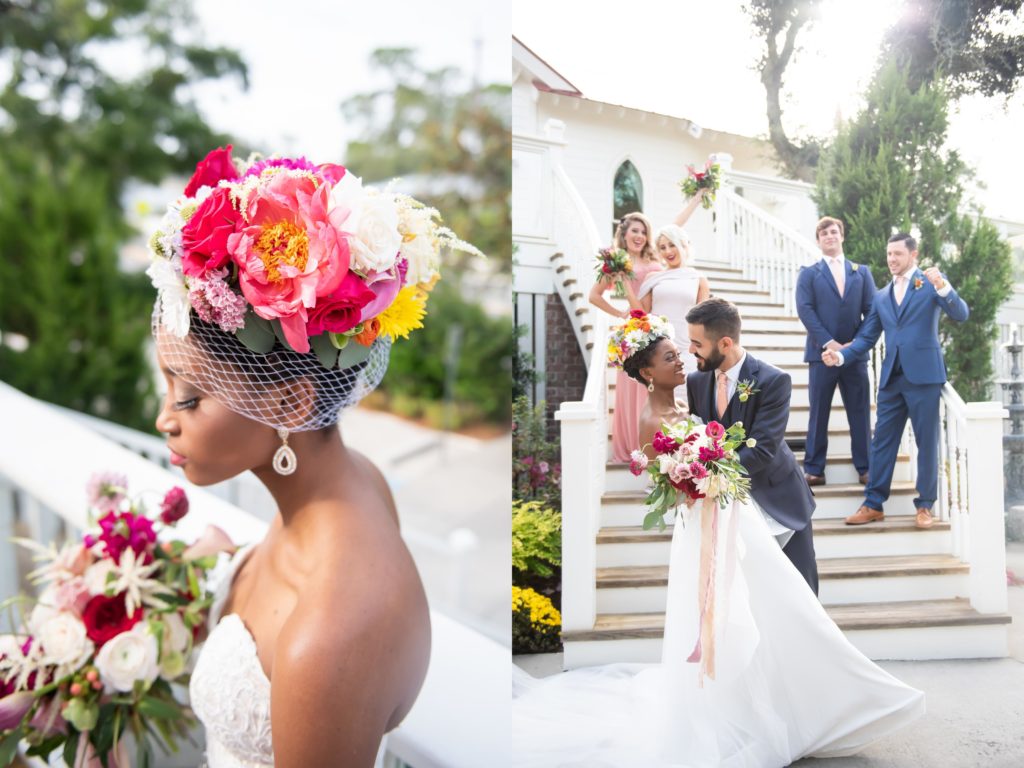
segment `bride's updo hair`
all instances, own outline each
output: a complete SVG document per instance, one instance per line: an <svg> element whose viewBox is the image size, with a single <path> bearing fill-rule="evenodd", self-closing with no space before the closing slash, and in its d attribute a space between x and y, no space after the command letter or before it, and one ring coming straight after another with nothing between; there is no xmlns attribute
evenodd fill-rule
<svg viewBox="0 0 1024 768"><path fill-rule="evenodd" d="M652 236L653 228L649 219L643 214L639 212L633 212L624 215L617 226L614 237L615 247L624 250L628 252L625 237L626 233L630 226L634 221L639 222L643 225L646 237L646 242L642 251L642 256L648 259L655 259L656 253Z"/></svg>
<svg viewBox="0 0 1024 768"><path fill-rule="evenodd" d="M680 257L680 267L686 267L692 255L692 242L689 236L682 227L674 224L670 224L664 226L659 229L654 239L655 249L658 242L662 236L675 246L679 253Z"/></svg>
<svg viewBox="0 0 1024 768"><path fill-rule="evenodd" d="M623 364L623 369L626 374L639 383L647 387L649 383L640 373L640 370L650 366L654 357L657 346L664 340L670 338L666 336L659 336L655 338L646 346L626 359Z"/></svg>

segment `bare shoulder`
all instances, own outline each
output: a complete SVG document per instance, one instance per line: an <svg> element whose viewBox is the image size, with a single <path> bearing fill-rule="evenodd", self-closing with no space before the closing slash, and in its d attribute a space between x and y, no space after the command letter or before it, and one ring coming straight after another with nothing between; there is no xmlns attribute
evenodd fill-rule
<svg viewBox="0 0 1024 768"><path fill-rule="evenodd" d="M359 451L349 448L348 451L351 457L357 473L361 477L366 479L371 486L381 497L394 520L398 524L398 515L394 499L387 481L382 471L364 454Z"/></svg>

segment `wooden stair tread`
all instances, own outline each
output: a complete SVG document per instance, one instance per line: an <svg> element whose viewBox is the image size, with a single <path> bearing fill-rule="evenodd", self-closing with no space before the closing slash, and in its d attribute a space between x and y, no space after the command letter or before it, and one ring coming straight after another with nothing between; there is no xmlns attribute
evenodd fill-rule
<svg viewBox="0 0 1024 768"><path fill-rule="evenodd" d="M815 486L812 490L816 496L843 496L852 494L862 496L864 491L864 486L857 484L831 484L823 486ZM615 490L613 491L605 491L602 497L602 502L617 503L632 503L643 502L648 494L642 490ZM890 492L894 494L916 490L914 481L893 481Z"/></svg>
<svg viewBox="0 0 1024 768"><path fill-rule="evenodd" d="M843 558L827 558L818 560L818 572L820 580L835 579L939 575L965 573L969 572L969 565L950 555L899 555L887 556ZM668 585L668 565L649 566L626 566L596 568L596 588L630 588Z"/></svg>
<svg viewBox="0 0 1024 768"><path fill-rule="evenodd" d="M966 598L957 599L840 605L824 607L841 630L897 629L958 626L1003 625L1011 623L1011 616L1005 613L981 614L974 610ZM661 638L664 630L664 613L636 613L632 614L598 614L593 629L563 632L563 640L568 641Z"/></svg>

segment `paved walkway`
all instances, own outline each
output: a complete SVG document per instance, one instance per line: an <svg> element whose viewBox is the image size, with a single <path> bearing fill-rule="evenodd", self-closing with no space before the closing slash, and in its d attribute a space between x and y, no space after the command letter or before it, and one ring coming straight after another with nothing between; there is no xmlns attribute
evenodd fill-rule
<svg viewBox="0 0 1024 768"><path fill-rule="evenodd" d="M881 666L903 681L925 692L928 713L918 723L848 758L806 759L794 764L800 768L992 768L1021 768L1024 764L1024 586L1010 586L1009 591L1009 610L1014 619L1010 627L1010 657L1005 659L910 662L883 662ZM561 667L560 653L533 657L516 657L515 662L532 674L542 676L556 673ZM1024 579L1024 543L1009 543L1007 549L1007 568Z"/></svg>

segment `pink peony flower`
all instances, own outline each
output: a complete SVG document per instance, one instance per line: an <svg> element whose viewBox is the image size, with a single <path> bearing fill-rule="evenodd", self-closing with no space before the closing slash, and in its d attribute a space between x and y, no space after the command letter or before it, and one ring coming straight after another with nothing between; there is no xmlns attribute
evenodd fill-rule
<svg viewBox="0 0 1024 768"><path fill-rule="evenodd" d="M232 206L230 189L224 188L217 188L204 200L183 228L181 233L183 253L182 268L185 275L205 279L210 271L221 269L230 261L230 254L227 247L229 237L242 223L241 215Z"/></svg>
<svg viewBox="0 0 1024 768"><path fill-rule="evenodd" d="M201 186L216 187L219 181L223 179L233 181L238 179L238 173L233 164L231 157L232 144L224 148L219 148L208 153L204 159L197 164L195 171L184 191L185 197L193 197Z"/></svg>
<svg viewBox="0 0 1024 768"><path fill-rule="evenodd" d="M310 337L317 336L325 332L342 333L356 326L360 321L362 308L373 300L375 296L374 292L368 288L358 276L349 271L345 275L338 287L328 295L318 299L316 306L309 311L309 320L306 327L306 334Z"/></svg>
<svg viewBox="0 0 1024 768"><path fill-rule="evenodd" d="M176 485L167 492L161 504L160 520L167 525L171 525L184 517L189 510L189 502L184 490Z"/></svg>
<svg viewBox="0 0 1024 768"><path fill-rule="evenodd" d="M670 453L676 450L678 445L675 439L668 437L660 431L655 433L652 443L654 450L658 453Z"/></svg>
<svg viewBox="0 0 1024 768"><path fill-rule="evenodd" d="M280 173L261 184L251 198L246 213L248 225L230 236L227 246L239 268L239 280L243 294L258 315L268 320L278 319L289 345L298 352L309 352L306 328L309 319L308 310L316 306L318 297L328 296L339 286L349 269L350 256L346 240L331 222L327 213L329 184L317 184L310 178Z"/></svg>
<svg viewBox="0 0 1024 768"><path fill-rule="evenodd" d="M706 425L705 434L713 440L720 440L725 434L725 429L722 424L716 421L711 421Z"/></svg>

